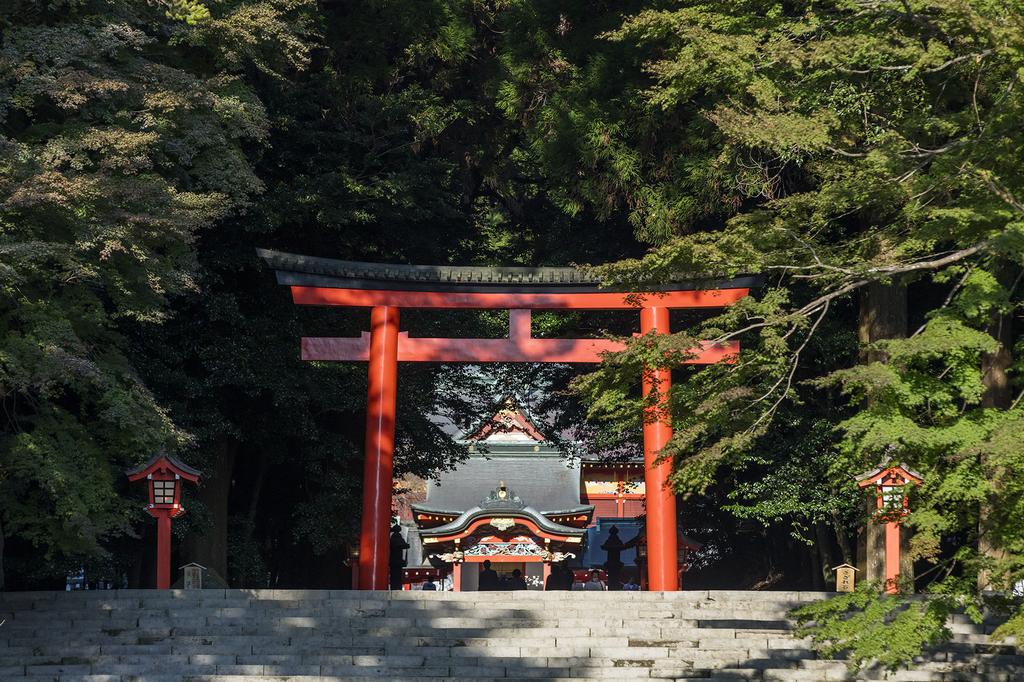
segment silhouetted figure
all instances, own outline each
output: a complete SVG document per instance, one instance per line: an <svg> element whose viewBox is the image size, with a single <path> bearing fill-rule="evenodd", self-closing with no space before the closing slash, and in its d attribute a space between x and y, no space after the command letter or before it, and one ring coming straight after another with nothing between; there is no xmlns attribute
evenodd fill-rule
<svg viewBox="0 0 1024 682"><path fill-rule="evenodd" d="M526 582L522 575L522 572L518 569L514 569L509 580L508 590L526 590L527 586Z"/></svg>
<svg viewBox="0 0 1024 682"><path fill-rule="evenodd" d="M429 576L423 584L421 588L422 591L437 591L437 586Z"/></svg>
<svg viewBox="0 0 1024 682"><path fill-rule="evenodd" d="M601 547L607 554L607 559L604 565L608 580L608 589L613 590L619 589L620 585L619 577L624 566L620 558L620 554L625 548L624 544L619 537L619 530L614 524L609 530L609 537Z"/></svg>
<svg viewBox="0 0 1024 682"><path fill-rule="evenodd" d="M563 586L565 582L565 577L561 565L556 563L552 565L548 576L545 582L545 591L555 591L569 588Z"/></svg>
<svg viewBox="0 0 1024 682"><path fill-rule="evenodd" d="M478 591L491 591L498 590L500 586L499 578L496 571L491 568L491 563L488 559L483 562L483 570L480 570Z"/></svg>
<svg viewBox="0 0 1024 682"><path fill-rule="evenodd" d="M554 564L549 579L551 586L546 589L551 590L559 590L566 591L571 590L574 577L572 570L565 562Z"/></svg>
<svg viewBox="0 0 1024 682"><path fill-rule="evenodd" d="M389 567L390 587L396 590L401 590L403 585L403 572L406 562L405 550L409 550L409 545L405 540L402 535L400 526L396 524L392 528L390 538Z"/></svg>

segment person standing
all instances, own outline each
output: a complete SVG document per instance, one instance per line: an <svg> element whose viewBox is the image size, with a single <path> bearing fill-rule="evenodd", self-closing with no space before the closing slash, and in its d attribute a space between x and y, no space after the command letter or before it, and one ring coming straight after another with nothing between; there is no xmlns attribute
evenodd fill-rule
<svg viewBox="0 0 1024 682"><path fill-rule="evenodd" d="M574 581L574 573L566 561L557 566L559 566L558 570L560 577L560 581L557 589L566 591L570 591L572 589Z"/></svg>
<svg viewBox="0 0 1024 682"><path fill-rule="evenodd" d="M620 588L620 575L624 565L620 558L620 554L625 548L624 544L619 537L619 529L613 524L609 530L609 537L601 547L607 554L607 559L604 565L607 577L607 589L614 590Z"/></svg>
<svg viewBox="0 0 1024 682"><path fill-rule="evenodd" d="M571 576L567 574L567 568L564 564L556 563L551 566L549 574L545 582L545 591L570 590L572 581Z"/></svg>
<svg viewBox="0 0 1024 682"><path fill-rule="evenodd" d="M408 550L410 546L405 540L402 534L400 525L396 524L391 529L390 541L389 564L389 581L391 590L401 590L403 586L403 572L406 562L405 550Z"/></svg>
<svg viewBox="0 0 1024 682"><path fill-rule="evenodd" d="M488 559L483 562L483 570L480 571L479 578L479 582L478 591L493 591L499 589L499 579L496 571L491 568L491 563Z"/></svg>
<svg viewBox="0 0 1024 682"><path fill-rule="evenodd" d="M604 591L607 589L603 582L600 579L600 574L596 569L590 572L590 580L584 585L584 590L589 591Z"/></svg>
<svg viewBox="0 0 1024 682"><path fill-rule="evenodd" d="M509 590L527 590L527 585L525 579L523 578L521 570L515 569L512 573L509 583Z"/></svg>

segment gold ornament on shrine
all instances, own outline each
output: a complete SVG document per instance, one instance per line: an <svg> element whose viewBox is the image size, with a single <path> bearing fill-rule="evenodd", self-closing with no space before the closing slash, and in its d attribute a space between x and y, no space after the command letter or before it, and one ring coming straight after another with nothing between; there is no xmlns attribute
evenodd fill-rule
<svg viewBox="0 0 1024 682"><path fill-rule="evenodd" d="M488 524L500 531L505 531L513 527L516 523L513 518L503 517L496 518L492 518Z"/></svg>

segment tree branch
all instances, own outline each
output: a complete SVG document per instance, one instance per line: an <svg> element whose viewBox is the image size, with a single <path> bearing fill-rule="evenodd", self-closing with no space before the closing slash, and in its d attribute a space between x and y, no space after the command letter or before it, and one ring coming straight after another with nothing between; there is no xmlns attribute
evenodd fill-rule
<svg viewBox="0 0 1024 682"><path fill-rule="evenodd" d="M967 54L952 58L941 64L935 67L927 68L921 70L922 73L938 73L955 64L965 60L973 58L979 60L991 54L993 49L987 49L977 53ZM908 71L916 67L912 64L910 65L895 65L879 66L872 69L853 69L845 67L837 67L838 70L844 73L855 74L869 74L876 70L885 71Z"/></svg>

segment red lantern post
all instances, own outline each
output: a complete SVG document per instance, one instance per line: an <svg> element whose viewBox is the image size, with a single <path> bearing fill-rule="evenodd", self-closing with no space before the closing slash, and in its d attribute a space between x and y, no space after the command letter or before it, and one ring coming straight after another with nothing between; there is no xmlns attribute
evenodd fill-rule
<svg viewBox="0 0 1024 682"><path fill-rule="evenodd" d="M162 451L148 461L137 467L126 472L129 482L147 479L149 502L145 510L157 520L157 589L169 589L171 570L170 564L171 520L185 512L184 508L181 504L181 481L186 480L197 484L201 472Z"/></svg>
<svg viewBox="0 0 1024 682"><path fill-rule="evenodd" d="M913 484L920 484L923 480L922 476L909 468L904 464L890 465L887 459L882 465L857 477L858 486L862 488L876 487L877 505L876 522L886 523L885 558L886 581L885 588L887 593L894 594L898 592L898 583L900 571L900 524L903 518L909 514L908 498L906 494L906 486Z"/></svg>

